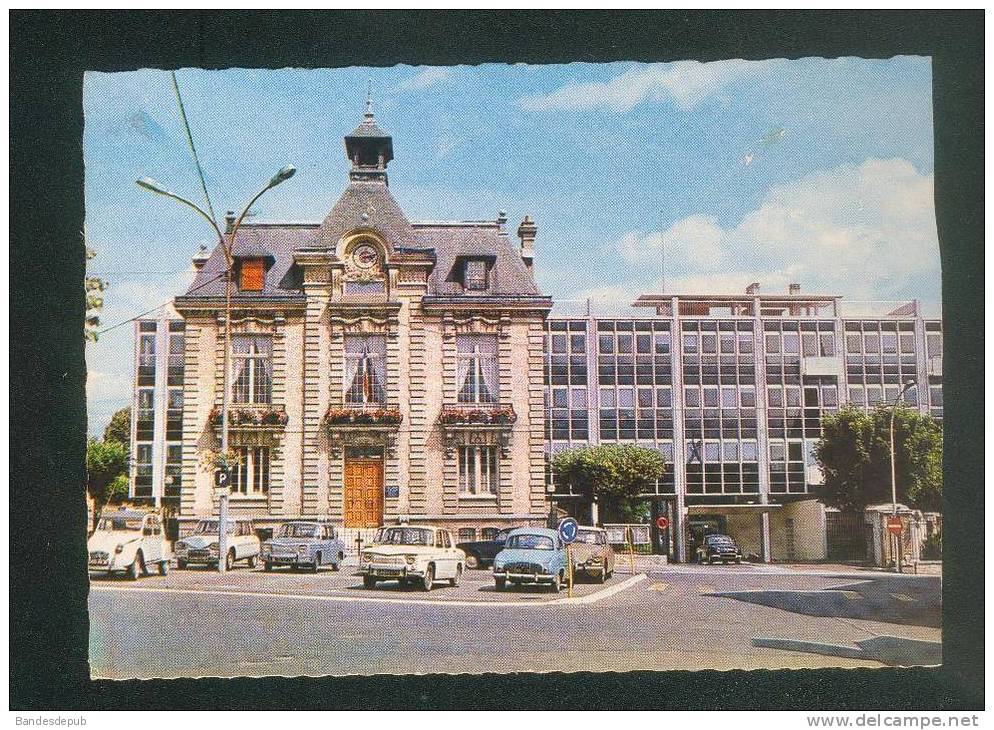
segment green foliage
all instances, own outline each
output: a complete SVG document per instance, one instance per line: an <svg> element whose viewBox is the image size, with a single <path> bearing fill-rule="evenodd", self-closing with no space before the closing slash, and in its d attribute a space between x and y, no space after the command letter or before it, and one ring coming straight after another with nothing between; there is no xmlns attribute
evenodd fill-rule
<svg viewBox="0 0 994 730"><path fill-rule="evenodd" d="M834 414L822 418L823 436L815 448L815 456L825 475L825 483L819 491L820 498L829 506L845 510L862 510L868 505L885 503L891 501L891 470L889 438L890 407L882 406L868 413L854 406L847 406ZM940 424L933 418L901 405L896 411L894 432L897 493L898 501L925 511L939 511L941 507L942 473L942 432Z"/></svg>
<svg viewBox="0 0 994 730"><path fill-rule="evenodd" d="M574 491L590 500L597 499L605 504L606 513L630 517L641 517L646 510L644 503L634 499L635 495L653 490L655 482L664 475L667 467L664 457L657 450L631 445L602 445L571 449L557 454L552 461L552 468L557 480L570 485Z"/></svg>
<svg viewBox="0 0 994 730"><path fill-rule="evenodd" d="M106 503L112 494L111 486L120 476L124 476L125 482L125 496L127 492L127 478L128 454L126 446L116 441L102 441L92 438L88 441L86 458L87 472L87 490L99 506ZM119 490L119 484L114 487Z"/></svg>
<svg viewBox="0 0 994 730"><path fill-rule="evenodd" d="M942 560L942 544L941 533L937 531L927 537L922 543L921 552L922 558L926 560Z"/></svg>
<svg viewBox="0 0 994 730"><path fill-rule="evenodd" d="M86 296L85 335L86 339L93 342L97 341L100 322L99 315L104 303L104 292L109 284L99 277L87 276L84 284ZM86 256L87 262L96 255L95 251L86 246Z"/></svg>
<svg viewBox="0 0 994 730"><path fill-rule="evenodd" d="M123 503L127 500L129 492L129 478L127 473L120 473L107 485L106 494L108 503L117 504Z"/></svg>
<svg viewBox="0 0 994 730"><path fill-rule="evenodd" d="M131 407L126 407L120 409L113 414L109 423L105 429L103 436L104 441L115 441L128 447L130 443L131 425Z"/></svg>

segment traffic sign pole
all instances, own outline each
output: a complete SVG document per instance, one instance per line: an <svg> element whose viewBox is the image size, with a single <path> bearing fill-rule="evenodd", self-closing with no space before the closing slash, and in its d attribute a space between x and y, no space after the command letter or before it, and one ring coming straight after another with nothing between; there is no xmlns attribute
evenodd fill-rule
<svg viewBox="0 0 994 730"><path fill-rule="evenodd" d="M557 531L560 538L566 547L567 567L567 575L568 597L572 598L573 578L573 564L571 544L575 541L578 531L578 524L575 519L568 517L560 521Z"/></svg>
<svg viewBox="0 0 994 730"><path fill-rule="evenodd" d="M572 548L572 544L567 544L566 548L567 552L568 570L568 597L572 599L573 591L573 567Z"/></svg>
<svg viewBox="0 0 994 730"><path fill-rule="evenodd" d="M634 535L633 528L630 526L626 528L626 536L628 543L628 547L630 567L630 574L635 575L634 554L634 548L633 544L634 540Z"/></svg>

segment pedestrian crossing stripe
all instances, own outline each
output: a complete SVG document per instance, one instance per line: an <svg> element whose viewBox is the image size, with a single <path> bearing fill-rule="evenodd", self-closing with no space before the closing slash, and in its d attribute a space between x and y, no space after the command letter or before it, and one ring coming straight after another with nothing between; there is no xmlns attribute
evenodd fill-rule
<svg viewBox="0 0 994 730"><path fill-rule="evenodd" d="M656 582L649 585L649 590L656 591L664 591L668 586L668 584L664 582Z"/></svg>
<svg viewBox="0 0 994 730"><path fill-rule="evenodd" d="M850 600L857 600L863 597L859 592L856 591L846 590L835 591L842 595L846 598Z"/></svg>

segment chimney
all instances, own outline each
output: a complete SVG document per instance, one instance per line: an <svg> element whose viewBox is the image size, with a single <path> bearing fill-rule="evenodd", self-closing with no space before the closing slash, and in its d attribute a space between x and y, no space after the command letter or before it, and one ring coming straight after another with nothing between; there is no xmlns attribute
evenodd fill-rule
<svg viewBox="0 0 994 730"><path fill-rule="evenodd" d="M796 283L790 283L789 286L789 296L795 296L799 295L800 291L800 284Z"/></svg>
<svg viewBox="0 0 994 730"><path fill-rule="evenodd" d="M757 295L760 289L760 285L758 282L754 282L747 286L746 291L746 295Z"/></svg>
<svg viewBox="0 0 994 730"><path fill-rule="evenodd" d="M506 224L508 219L506 211L502 209L498 211L496 222L497 226L502 230Z"/></svg>
<svg viewBox="0 0 994 730"><path fill-rule="evenodd" d="M230 210L226 212L225 219L226 228L225 229L225 233L228 234L232 233L236 220L236 216L235 212Z"/></svg>
<svg viewBox="0 0 994 730"><path fill-rule="evenodd" d="M206 246L201 245L198 252L193 256L192 261L195 271L199 272L207 261L209 257Z"/></svg>
<svg viewBox="0 0 994 730"><path fill-rule="evenodd" d="M537 228L530 215L526 215L520 224L517 230L517 234L521 242L521 257L530 273L532 270L534 255L534 243L537 232Z"/></svg>

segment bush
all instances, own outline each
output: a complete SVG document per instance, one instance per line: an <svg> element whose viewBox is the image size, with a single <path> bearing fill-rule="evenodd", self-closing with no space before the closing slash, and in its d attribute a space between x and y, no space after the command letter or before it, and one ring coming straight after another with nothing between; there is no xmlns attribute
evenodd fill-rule
<svg viewBox="0 0 994 730"><path fill-rule="evenodd" d="M928 560L942 560L942 544L941 533L937 531L927 537L922 543L921 554L922 558Z"/></svg>

